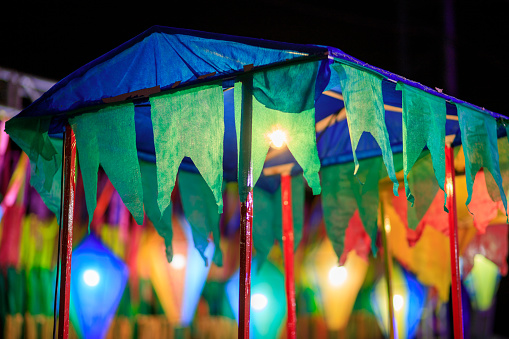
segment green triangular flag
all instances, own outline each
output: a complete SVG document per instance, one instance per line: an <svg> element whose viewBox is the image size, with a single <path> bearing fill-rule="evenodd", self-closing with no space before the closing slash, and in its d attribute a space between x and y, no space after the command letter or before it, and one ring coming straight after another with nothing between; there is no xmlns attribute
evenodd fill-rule
<svg viewBox="0 0 509 339"><path fill-rule="evenodd" d="M430 153L434 172L441 189L445 192L445 140L446 106L445 99L430 94L403 83L397 83L396 90L402 90L403 128L403 159L405 188L407 200L414 204L414 197L411 192L408 181L408 176L410 171L420 156L423 150L426 145Z"/></svg>
<svg viewBox="0 0 509 339"><path fill-rule="evenodd" d="M191 226L192 233L195 246L208 266L207 259L205 255L205 251L209 244L208 238L211 232L215 247L213 259L214 263L218 266L222 266L222 253L220 247L220 236L219 227L220 215L217 210L217 206L214 197L207 184L200 174L183 171L179 171L179 187L180 195L185 216Z"/></svg>
<svg viewBox="0 0 509 339"><path fill-rule="evenodd" d="M374 74L363 71L344 64L336 63L331 66L338 74L344 99L349 130L355 166L354 174L356 174L359 168L359 162L356 155L356 150L361 137L364 132L369 132L377 142L381 149L383 161L385 164L389 177L393 183L393 192L397 197L399 184L395 174L392 151L385 121L385 113L382 92L382 77Z"/></svg>
<svg viewBox="0 0 509 339"><path fill-rule="evenodd" d="M119 194L122 200L135 219L138 224L142 224L144 219L143 200L143 194L140 169L137 155L134 113L134 106L131 102L119 105L109 106L92 113L87 113L68 119L75 133L77 148L82 175L90 225L97 202L97 186L99 165L101 165L113 185Z"/></svg>
<svg viewBox="0 0 509 339"><path fill-rule="evenodd" d="M497 122L493 117L461 104L456 103L461 133L462 142L465 159L465 172L468 195L466 206L470 203L472 195L473 184L476 174L482 167L490 172L498 187L503 204L507 214L507 199L503 189L502 180L499 164L499 157L497 141Z"/></svg>
<svg viewBox="0 0 509 339"><path fill-rule="evenodd" d="M143 195L144 200L145 212L149 220L153 223L154 227L158 233L164 240L166 250L166 254L168 262L172 261L173 254L172 247L172 205L170 204L162 214L160 211L157 202L157 194L158 190L157 179L156 164L140 160L140 167L142 179Z"/></svg>
<svg viewBox="0 0 509 339"><path fill-rule="evenodd" d="M223 92L220 84L212 84L183 90L150 98L151 108L151 116L154 134L154 140L157 163L158 203L160 210L164 210L171 204L171 194L174 188L179 166L184 157L190 157L214 195L218 211L222 212L223 150L224 126L224 115Z"/></svg>
<svg viewBox="0 0 509 339"><path fill-rule="evenodd" d="M252 119L252 141L251 152L253 171L253 180L252 185L255 185L261 174L263 167L271 142L269 135L277 130L281 131L285 134L286 138L285 142L295 159L302 168L306 179L314 194L319 194L321 190L319 176L320 163L316 146L314 107L300 113L286 113L274 110L266 107L259 102L253 96ZM235 120L237 135L237 145L240 149L240 134L242 95L242 84L238 81L234 86L235 108ZM245 193L242 192L240 184L239 190L241 202L245 200Z"/></svg>

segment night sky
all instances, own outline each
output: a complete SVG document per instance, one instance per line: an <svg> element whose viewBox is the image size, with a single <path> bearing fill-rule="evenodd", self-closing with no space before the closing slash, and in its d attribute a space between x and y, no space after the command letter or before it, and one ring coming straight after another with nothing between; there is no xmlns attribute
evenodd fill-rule
<svg viewBox="0 0 509 339"><path fill-rule="evenodd" d="M362 1L340 1L268 0L254 1L247 5L215 1L205 6L196 1L170 2L160 5L150 1L124 2L116 6L107 6L106 2L77 2L78 6L68 1L52 5L42 2L17 1L10 4L5 0L0 3L0 66L55 80L59 80L75 70L154 25L161 25L279 41L333 46L363 61L429 86L441 88L447 93L474 104L502 114L509 115L508 85L509 61L507 54L509 39L509 0L455 1L454 22L458 92L453 94L446 86L445 77L443 0L411 1L398 0L370 2ZM509 299L507 278L502 280L498 304L499 314L495 327L498 332L509 334L502 310Z"/></svg>
<svg viewBox="0 0 509 339"><path fill-rule="evenodd" d="M52 79L59 80L73 71L154 25L177 27L280 41L334 46L361 60L431 87L443 88L444 92L498 113L509 114L509 103L505 101L507 85L503 82L509 75L509 60L504 53L509 40L508 0L456 1L454 15L450 17L455 23L455 38L458 92L447 90L444 79L444 21L443 0L413 1L400 0L371 2L355 1L350 3L339 1L263 0L247 5L229 4L225 2L204 5L184 0L184 9L174 5L162 9L150 2L126 2L122 5L107 7L105 2L82 2L79 8L67 1L53 6L42 2L35 4L18 1L13 5L4 1L0 6L0 66L11 68Z"/></svg>

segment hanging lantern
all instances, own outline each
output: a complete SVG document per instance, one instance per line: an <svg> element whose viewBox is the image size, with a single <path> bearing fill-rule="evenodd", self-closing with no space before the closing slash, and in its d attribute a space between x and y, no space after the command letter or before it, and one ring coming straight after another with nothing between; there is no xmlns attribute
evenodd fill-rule
<svg viewBox="0 0 509 339"><path fill-rule="evenodd" d="M464 284L470 296L472 306L479 311L487 311L492 305L494 296L498 287L500 279L500 271L497 265L481 254L476 254L474 257L474 263L472 269L465 279Z"/></svg>
<svg viewBox="0 0 509 339"><path fill-rule="evenodd" d="M140 254L139 266L149 266L149 275L159 300L170 323L180 327L186 327L191 324L211 265L215 248L213 242L209 240L209 244L204 253L209 263L207 267L198 250L194 246L191 228L185 218L174 214L172 218L173 236L173 260L168 264L164 241L156 232L149 234Z"/></svg>
<svg viewBox="0 0 509 339"><path fill-rule="evenodd" d="M393 299L394 315L396 323L395 331L397 334L397 338L414 338L422 314L427 292L427 289L417 280L415 276L404 269L395 263L393 267L392 282ZM389 324L387 286L385 277L381 277L376 283L371 293L371 303L379 325L385 335L388 336Z"/></svg>
<svg viewBox="0 0 509 339"><path fill-rule="evenodd" d="M104 338L108 330L122 296L129 274L127 266L107 248L100 241L95 235L89 234L73 252L72 263L71 285L70 289L71 297L71 308L70 317L79 337L84 338Z"/></svg>
<svg viewBox="0 0 509 339"><path fill-rule="evenodd" d="M363 283L368 267L368 263L353 251L349 252L345 264L338 267L338 260L331 243L329 239L325 238L322 242L310 255L305 265L307 274L311 276L312 283L319 292L324 315L327 326L330 331L338 331L344 329L348 323L357 295Z"/></svg>
<svg viewBox="0 0 509 339"><path fill-rule="evenodd" d="M274 264L267 260L262 265L260 269L251 271L251 286L250 333L253 338L277 338L284 326L284 321L286 318L286 304L285 283L283 273ZM239 320L239 273L238 270L226 284L226 292L228 300L238 324ZM252 267L258 267L254 258Z"/></svg>

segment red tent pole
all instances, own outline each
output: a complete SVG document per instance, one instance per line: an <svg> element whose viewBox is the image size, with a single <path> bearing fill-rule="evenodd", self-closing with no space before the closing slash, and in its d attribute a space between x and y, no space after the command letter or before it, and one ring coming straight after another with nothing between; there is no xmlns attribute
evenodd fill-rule
<svg viewBox="0 0 509 339"><path fill-rule="evenodd" d="M61 219L62 227L60 269L61 274L60 279L60 299L59 314L58 337L67 339L69 334L69 307L70 295L71 273L72 245L73 217L73 213L75 190L75 169L76 147L75 135L70 126L66 125L64 134L63 155L62 163L63 169L63 175L61 207Z"/></svg>
<svg viewBox="0 0 509 339"><path fill-rule="evenodd" d="M240 212L241 212L240 227L240 261L239 284L239 316L238 339L249 339L250 310L251 284L252 235L253 209L253 182L251 153L252 139L252 76L249 75L242 79L242 110L240 140L239 161L239 188L243 193L247 193L245 201L241 201Z"/></svg>
<svg viewBox="0 0 509 339"><path fill-rule="evenodd" d="M294 271L294 235L293 226L292 203L291 178L288 173L281 174L281 176L282 211L283 245L285 265L285 281L287 297L287 312L288 316L287 323L287 339L296 339L296 309L295 294Z"/></svg>
<svg viewBox="0 0 509 339"><path fill-rule="evenodd" d="M447 144L445 151L446 159L446 177L447 207L449 211L449 228L450 250L451 274L451 288L453 315L454 331L454 338L459 339L463 339L463 318L462 311L461 288L459 266L459 253L458 244L457 221L457 214L455 194L455 181L454 158L454 149Z"/></svg>

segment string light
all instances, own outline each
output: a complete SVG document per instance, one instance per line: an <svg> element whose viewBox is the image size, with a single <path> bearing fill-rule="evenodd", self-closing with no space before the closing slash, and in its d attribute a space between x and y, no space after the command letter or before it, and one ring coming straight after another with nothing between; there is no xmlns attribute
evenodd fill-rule
<svg viewBox="0 0 509 339"><path fill-rule="evenodd" d="M271 141L272 145L276 148L281 148L286 142L287 138L286 134L283 130L279 129L277 129L268 135L268 136Z"/></svg>

